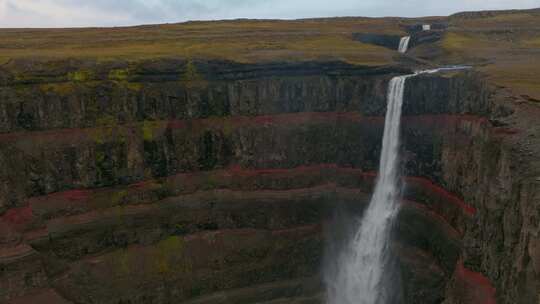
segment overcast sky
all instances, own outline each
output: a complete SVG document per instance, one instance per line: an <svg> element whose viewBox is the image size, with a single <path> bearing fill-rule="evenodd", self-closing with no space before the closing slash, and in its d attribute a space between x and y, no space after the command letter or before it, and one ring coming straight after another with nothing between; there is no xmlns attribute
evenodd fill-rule
<svg viewBox="0 0 540 304"><path fill-rule="evenodd" d="M242 18L275 18L284 19L314 17L347 16L407 16L448 15L459 11L493 9L526 8L540 7L540 0L364 0L0 0L0 27L61 27L84 26L117 26L156 23L177 22L191 20L204 20Z"/></svg>

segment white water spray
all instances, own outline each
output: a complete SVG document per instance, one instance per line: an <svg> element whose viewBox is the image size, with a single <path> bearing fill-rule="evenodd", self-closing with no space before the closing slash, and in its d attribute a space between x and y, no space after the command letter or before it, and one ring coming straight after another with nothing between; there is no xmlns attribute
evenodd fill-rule
<svg viewBox="0 0 540 304"><path fill-rule="evenodd" d="M399 48L398 46L398 51L401 53L406 53L408 49L408 47L410 40L411 37L409 36L405 36L400 39Z"/></svg>
<svg viewBox="0 0 540 304"><path fill-rule="evenodd" d="M452 66L437 69L421 71L414 74L395 77L390 81L387 98L387 108L379 169L379 173L370 203L361 220L356 225L353 237L337 257L335 268L325 274L325 281L327 288L327 304L387 304L395 302L396 287L392 285L392 270L390 250L391 232L394 219L399 209L400 192L399 187L399 151L401 115L406 79L421 74L429 74L447 70L469 69L467 66Z"/></svg>
<svg viewBox="0 0 540 304"><path fill-rule="evenodd" d="M422 27L423 31L430 31L431 29L431 25L429 24L423 24Z"/></svg>

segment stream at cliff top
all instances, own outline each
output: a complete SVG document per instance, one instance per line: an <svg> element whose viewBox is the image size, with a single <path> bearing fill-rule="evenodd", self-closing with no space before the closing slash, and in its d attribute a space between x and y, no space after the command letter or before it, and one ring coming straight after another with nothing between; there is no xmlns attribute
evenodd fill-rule
<svg viewBox="0 0 540 304"><path fill-rule="evenodd" d="M435 73L441 71L471 68L463 66L453 66L436 69L420 71L413 74L394 77L389 83L387 99L387 108L379 167L379 172L373 194L368 207L362 218L356 221L352 237L337 256L334 268L325 272L325 283L327 287L327 304L386 304L399 302L399 281L393 267L390 246L391 233L394 220L399 209L400 194L399 177L399 158L400 130L402 107L406 80L417 75Z"/></svg>

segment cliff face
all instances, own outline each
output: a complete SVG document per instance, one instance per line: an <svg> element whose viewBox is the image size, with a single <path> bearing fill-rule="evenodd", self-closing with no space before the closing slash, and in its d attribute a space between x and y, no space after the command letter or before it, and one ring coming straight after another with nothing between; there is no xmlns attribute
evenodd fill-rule
<svg viewBox="0 0 540 304"><path fill-rule="evenodd" d="M364 148L362 152L354 140L342 138L350 135L338 126L343 120L382 123L373 117L384 116L386 85L391 75L384 71L354 71L340 75L318 75L318 70L308 70L304 76L268 76L260 78L193 82L187 81L140 82L94 81L35 84L6 86L2 90L3 101L0 119L3 133L0 138L8 144L3 146L1 159L10 170L4 170L2 208L22 206L26 197L83 187L110 186L116 184L128 184L142 180L147 175L158 177L201 169L207 170L237 165L256 168L291 167L316 163L336 162L347 165L363 166L372 171L379 155L370 147ZM410 83L404 108L405 115L463 113L487 113L488 102L483 90L468 76L452 78L432 78L419 77ZM328 133L329 144L322 148L315 137ZM276 124L276 128L264 128L266 124ZM270 142L257 142L266 137ZM305 126L300 131L296 125Z"/></svg>
<svg viewBox="0 0 540 304"><path fill-rule="evenodd" d="M1 151L2 170L3 246L3 299L10 299L47 289L45 296L58 296L79 303L161 303L198 298L211 304L237 297L239 303L295 297L318 298L321 288L318 277L324 250L324 230L329 237L337 232L328 220L338 206L351 214L360 213L369 197L378 162L384 120L386 87L393 70L354 69L337 66L332 70L327 66L306 66L302 75L286 72L290 69L265 67L263 75L232 70L218 79L190 81L168 79L163 71L131 76L125 80L96 79L73 82L13 84L3 87ZM445 292L462 254L472 270L484 270L468 259L468 240L478 224L472 207L440 187L445 187L461 197L467 197L460 176L459 143L475 140L476 133L462 131L491 127L484 118L493 108L488 87L472 72L449 75L421 76L408 82L404 110L404 147L406 154L407 192L396 235L396 246L403 275L403 292L408 303L435 303L445 298ZM273 296L259 296L259 289L268 290ZM176 73L182 78L188 66ZM225 292L223 296L209 295L216 292Z"/></svg>

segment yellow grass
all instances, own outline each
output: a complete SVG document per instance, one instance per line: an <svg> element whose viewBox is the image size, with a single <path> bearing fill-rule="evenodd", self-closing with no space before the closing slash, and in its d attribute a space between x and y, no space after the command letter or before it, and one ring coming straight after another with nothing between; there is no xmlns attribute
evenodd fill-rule
<svg viewBox="0 0 540 304"><path fill-rule="evenodd" d="M394 51L360 43L352 39L352 34L358 32L393 34L403 34L398 20L392 19L344 18L340 19L320 19L293 21L263 21L249 20L206 22L199 22L120 28L52 29L43 30L31 29L0 29L0 63L5 63L12 59L31 58L49 58L56 59L73 58L92 59L103 61L119 59L132 60L166 57L221 59L245 62L333 59L368 65L391 63ZM122 74L114 74L113 78L122 78Z"/></svg>

